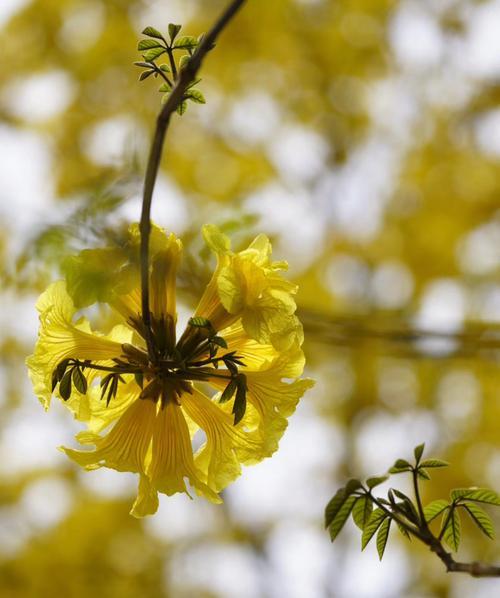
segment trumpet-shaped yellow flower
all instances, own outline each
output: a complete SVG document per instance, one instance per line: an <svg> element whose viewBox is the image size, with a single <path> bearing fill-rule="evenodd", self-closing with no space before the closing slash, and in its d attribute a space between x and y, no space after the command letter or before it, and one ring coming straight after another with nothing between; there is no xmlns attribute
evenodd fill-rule
<svg viewBox="0 0 500 598"><path fill-rule="evenodd" d="M78 443L95 447L89 450L61 448L69 457L88 470L105 467L139 474L138 495L130 513L139 517L154 513L158 507L158 491L170 495L191 490L213 502L220 502L219 492L239 476L242 464L253 464L273 454L300 398L313 381L300 378L304 367L302 326L295 315L294 286L280 275L286 264L271 262L271 245L266 237L260 234L245 251L231 252L229 241L216 227L206 226L203 232L207 243L217 256L217 267L187 327L178 340L176 334L176 274L183 246L177 238L154 226L151 234L150 297L150 330L146 329L141 314L140 268L138 259L139 231L134 224L125 247L83 251L65 264L65 280L52 284L37 302L41 325L34 353L27 361L35 392L47 409L55 393L88 428L77 435ZM97 302L107 303L126 320L106 335L93 330L86 318L75 319L80 309ZM193 452L200 429L205 439L201 446ZM212 397L203 393L201 385L215 389Z"/></svg>

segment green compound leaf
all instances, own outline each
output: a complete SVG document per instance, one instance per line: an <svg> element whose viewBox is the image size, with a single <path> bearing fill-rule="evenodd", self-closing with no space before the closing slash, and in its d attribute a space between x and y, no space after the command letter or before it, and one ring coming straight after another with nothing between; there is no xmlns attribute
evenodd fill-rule
<svg viewBox="0 0 500 598"><path fill-rule="evenodd" d="M179 38L178 38L173 47L173 49L194 49L198 45L198 41L195 37L191 36L184 36Z"/></svg>
<svg viewBox="0 0 500 598"><path fill-rule="evenodd" d="M362 539L362 550L366 549L365 548L379 528L382 523L388 516L381 508L376 508L372 513L368 521L363 530Z"/></svg>
<svg viewBox="0 0 500 598"><path fill-rule="evenodd" d="M481 531L492 540L495 536L494 526L492 520L488 514L480 507L473 503L468 502L463 505L465 509L474 522Z"/></svg>
<svg viewBox="0 0 500 598"><path fill-rule="evenodd" d="M386 547L390 529L391 522L391 518L386 518L382 523L377 534L376 543L379 559L382 560Z"/></svg>
<svg viewBox="0 0 500 598"><path fill-rule="evenodd" d="M430 502L424 509L424 515L427 522L429 523L441 514L446 509L450 506L448 502L444 499L441 499Z"/></svg>
<svg viewBox="0 0 500 598"><path fill-rule="evenodd" d="M425 443L423 443L415 447L414 452L414 456L418 464L423 454L425 447Z"/></svg>
<svg viewBox="0 0 500 598"><path fill-rule="evenodd" d="M351 495L345 500L333 519L329 527L329 531L331 540L334 541L337 536L342 529L344 525L352 511L355 504L359 497L355 495Z"/></svg>
<svg viewBox="0 0 500 598"><path fill-rule="evenodd" d="M139 41L137 49L140 51L147 50L154 48L163 47L161 43L152 39L147 39Z"/></svg>
<svg viewBox="0 0 500 598"><path fill-rule="evenodd" d="M164 40L163 36L160 31L159 31L153 27L149 26L142 31L142 35L143 34L147 36Z"/></svg>
<svg viewBox="0 0 500 598"><path fill-rule="evenodd" d="M438 468L445 467L449 466L449 463L443 460L437 459L426 459L420 463L420 467L427 468Z"/></svg>
<svg viewBox="0 0 500 598"><path fill-rule="evenodd" d="M355 504L352 512L352 516L355 523L361 530L363 530L370 517L373 510L373 504L370 498L366 496L362 496Z"/></svg>
<svg viewBox="0 0 500 598"><path fill-rule="evenodd" d="M459 514L456 508L452 508L451 512L445 513L443 517L443 526L441 530L442 532L444 528L443 538L446 543L453 551L457 551L460 544L461 534L461 523Z"/></svg>
<svg viewBox="0 0 500 598"><path fill-rule="evenodd" d="M166 52L166 49L162 47L156 47L158 48L153 48L146 51L143 55L143 57L146 61L151 62L157 58L161 55Z"/></svg>
<svg viewBox="0 0 500 598"><path fill-rule="evenodd" d="M171 44L172 44L180 31L182 27L181 25L172 23L169 23L168 28L168 32Z"/></svg>
<svg viewBox="0 0 500 598"><path fill-rule="evenodd" d="M366 483L369 489L371 489L383 483L389 479L389 475L385 475L381 476L371 477L366 480Z"/></svg>

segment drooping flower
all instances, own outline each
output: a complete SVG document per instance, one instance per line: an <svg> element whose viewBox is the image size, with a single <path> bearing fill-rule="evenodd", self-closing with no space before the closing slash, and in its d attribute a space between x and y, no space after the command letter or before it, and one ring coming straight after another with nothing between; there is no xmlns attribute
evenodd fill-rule
<svg viewBox="0 0 500 598"><path fill-rule="evenodd" d="M150 242L150 307L152 348L148 351L146 341L147 332L141 316L140 268L138 259L139 227L132 225L125 247L86 250L66 261L65 280L54 283L43 293L37 304L41 325L34 353L27 361L35 392L47 409L53 394L61 398L78 419L86 423L87 429L76 436L81 445L94 445L92 450L61 448L72 459L88 470L105 467L139 474L138 495L130 513L139 517L156 512L159 493L189 492L185 480L196 493L214 502L220 502L219 492L239 476L242 464L254 464L273 454L299 400L313 381L300 378L304 367L302 326L295 315L294 286L280 275L286 264L271 261L271 246L265 235L259 235L246 250L232 253L228 238L211 225L203 228L205 240L217 257L217 267L184 333L176 339L176 274L183 246L175 236L153 226ZM93 330L85 317L75 320L78 310L96 303L106 303L126 321L105 334ZM205 441L194 451L200 429ZM205 394L211 386L214 396Z"/></svg>

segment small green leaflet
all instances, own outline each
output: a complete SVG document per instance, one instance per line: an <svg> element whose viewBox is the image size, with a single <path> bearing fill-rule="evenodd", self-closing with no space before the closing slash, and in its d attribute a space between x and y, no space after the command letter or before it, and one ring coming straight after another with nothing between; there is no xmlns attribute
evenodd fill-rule
<svg viewBox="0 0 500 598"><path fill-rule="evenodd" d="M196 38L192 36L184 36L179 38L178 38L173 47L173 49L194 49L198 44L198 42Z"/></svg>
<svg viewBox="0 0 500 598"><path fill-rule="evenodd" d="M136 48L140 51L148 50L154 48L163 47L161 43L152 39L144 39L146 40L141 40L138 44L138 48Z"/></svg>
<svg viewBox="0 0 500 598"><path fill-rule="evenodd" d="M356 525L362 530L363 530L371 515L373 509L373 505L371 499L366 496L362 496L356 503L353 509L352 514L353 519Z"/></svg>
<svg viewBox="0 0 500 598"><path fill-rule="evenodd" d="M425 447L425 443L423 443L415 447L414 452L414 456L418 464L423 454Z"/></svg>
<svg viewBox="0 0 500 598"><path fill-rule="evenodd" d="M333 520L337 513L346 499L348 495L346 493L345 488L340 488L332 498L327 505L325 512L325 528L327 528Z"/></svg>
<svg viewBox="0 0 500 598"><path fill-rule="evenodd" d="M494 539L495 535L493 523L491 519L487 513L480 507L473 503L464 503L463 506L469 515L482 532L491 539Z"/></svg>
<svg viewBox="0 0 500 598"><path fill-rule="evenodd" d="M86 394L87 390L87 381L85 377L79 367L74 367L72 371L72 380L75 387L81 394Z"/></svg>
<svg viewBox="0 0 500 598"><path fill-rule="evenodd" d="M482 502L494 505L500 505L500 496L495 492L486 488L477 488L474 487L470 488L460 488L452 490L451 494L451 498L456 501L462 499L471 500L475 502Z"/></svg>
<svg viewBox="0 0 500 598"><path fill-rule="evenodd" d="M362 551L366 547L384 520L388 515L381 509L377 507L372 513L370 518L365 526L363 530L362 537Z"/></svg>
<svg viewBox="0 0 500 598"><path fill-rule="evenodd" d="M171 23L169 23L168 27L168 31L171 44L172 43L173 43L180 30L181 30L182 26L177 24Z"/></svg>
<svg viewBox="0 0 500 598"><path fill-rule="evenodd" d="M420 467L429 468L438 468L445 467L449 466L449 463L445 461L438 459L426 459L420 463Z"/></svg>
<svg viewBox="0 0 500 598"><path fill-rule="evenodd" d="M437 517L446 509L450 506L448 502L444 499L441 499L430 502L424 509L425 520L429 523Z"/></svg>
<svg viewBox="0 0 500 598"><path fill-rule="evenodd" d="M142 35L143 34L147 36L156 38L164 40L163 36L160 31L159 31L153 27L149 26L142 31Z"/></svg>
<svg viewBox="0 0 500 598"><path fill-rule="evenodd" d="M391 522L391 518L386 518L382 523L377 534L376 542L379 559L382 560L386 547L390 529Z"/></svg>
<svg viewBox="0 0 500 598"><path fill-rule="evenodd" d="M452 550L457 551L460 543L461 533L461 525L459 513L455 507L451 512L445 513L443 517L443 525L444 531L443 538L446 543Z"/></svg>
<svg viewBox="0 0 500 598"><path fill-rule="evenodd" d="M162 47L158 47L156 48L152 48L143 53L143 57L146 61L150 62L154 60L167 51L166 50L166 49Z"/></svg>
<svg viewBox="0 0 500 598"><path fill-rule="evenodd" d="M207 103L206 102L205 98L203 95L200 91L195 89L191 89L183 96L187 99L191 100L196 103L203 104Z"/></svg>
<svg viewBox="0 0 500 598"><path fill-rule="evenodd" d="M330 537L333 542L343 527L349 516L354 506L359 497L355 495L351 495L345 501L337 512L335 516L328 529L329 529Z"/></svg>
<svg viewBox="0 0 500 598"><path fill-rule="evenodd" d="M371 477L366 480L366 483L369 489L371 489L385 482L389 477L388 475L385 475L381 476Z"/></svg>
<svg viewBox="0 0 500 598"><path fill-rule="evenodd" d="M60 382L59 387L59 392L64 401L66 401L71 397L71 391L72 371L70 370L65 373Z"/></svg>

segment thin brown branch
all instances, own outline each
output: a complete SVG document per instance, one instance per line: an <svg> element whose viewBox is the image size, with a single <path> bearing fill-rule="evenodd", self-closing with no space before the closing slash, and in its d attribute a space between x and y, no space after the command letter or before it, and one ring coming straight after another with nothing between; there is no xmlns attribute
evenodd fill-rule
<svg viewBox="0 0 500 598"><path fill-rule="evenodd" d="M500 577L500 567L477 562L468 563L458 562L453 559L451 553L447 552L439 541L437 541L430 546L431 550L438 556L445 565L448 572L460 572L468 574L474 577Z"/></svg>
<svg viewBox="0 0 500 598"><path fill-rule="evenodd" d="M145 326L146 340L149 356L152 361L156 360L152 338L151 327L149 292L149 240L151 228L150 214L153 194L162 154L164 141L171 116L182 102L187 88L194 80L206 55L214 45L219 35L243 5L246 0L233 0L215 23L209 32L205 35L188 62L179 72L174 86L157 119L155 132L148 160L144 185L140 229L141 243L140 248L141 270L141 300L142 318Z"/></svg>

